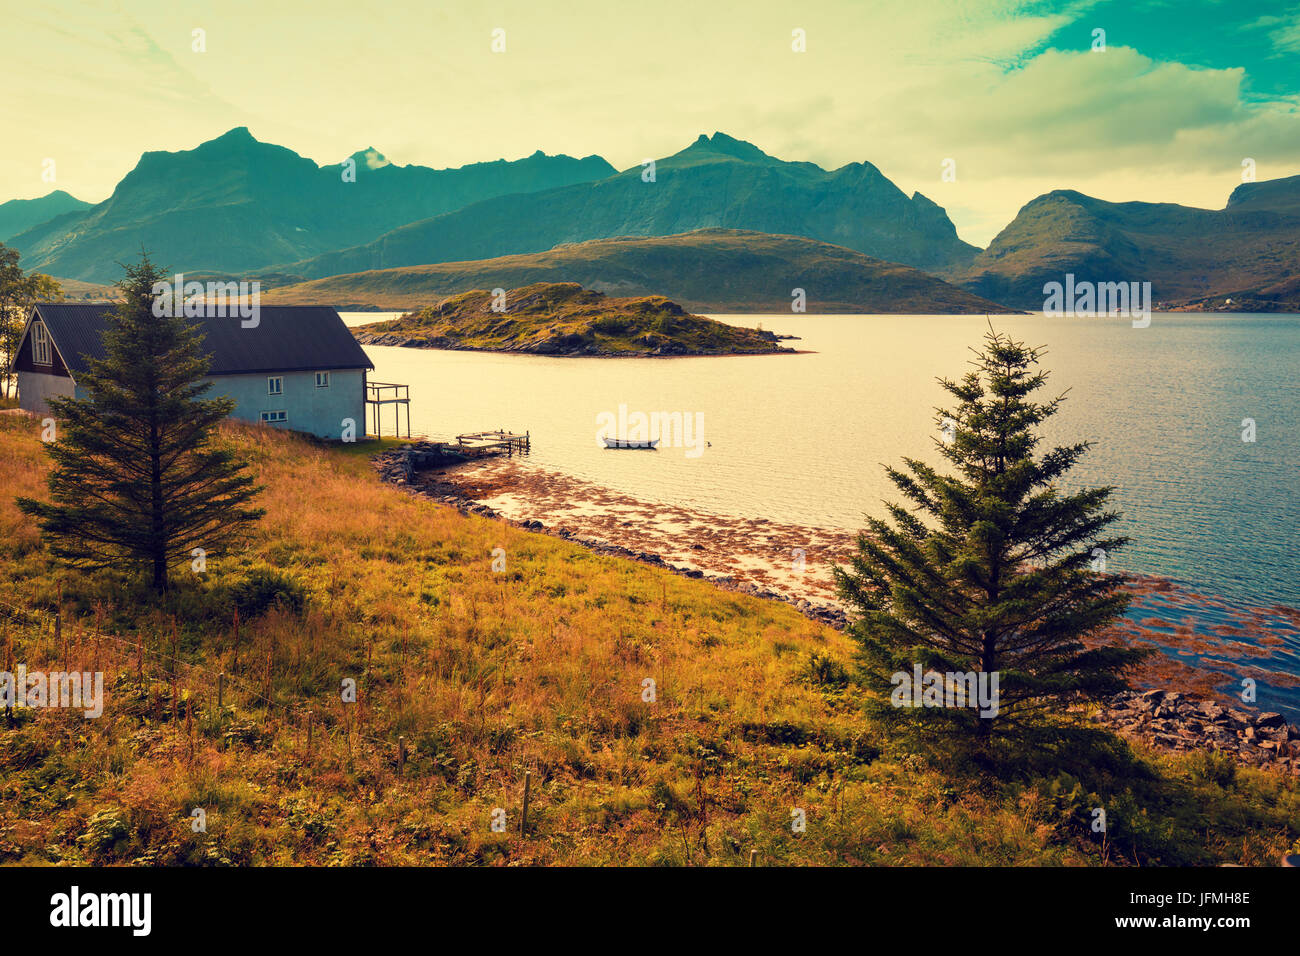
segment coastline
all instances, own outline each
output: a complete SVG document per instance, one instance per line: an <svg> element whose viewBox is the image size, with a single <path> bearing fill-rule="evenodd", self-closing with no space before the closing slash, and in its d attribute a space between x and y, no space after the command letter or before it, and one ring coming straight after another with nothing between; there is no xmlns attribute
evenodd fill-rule
<svg viewBox="0 0 1300 956"><path fill-rule="evenodd" d="M407 480L399 449L378 455L373 462L384 480L463 512L506 521L532 532L559 536L600 553L649 564L689 577L705 579L720 589L787 603L815 621L843 631L849 622L836 597L831 566L846 562L856 543L857 532L708 513L698 509L635 499L583 479L511 459L489 459L416 472ZM1286 705L1287 716L1262 706L1254 713L1235 693L1246 678L1275 687L1300 690L1300 676L1264 666L1285 641L1279 630L1300 640L1300 610L1284 607L1241 607L1158 576L1125 574L1132 601L1129 613L1094 643L1138 643L1157 651L1130 676L1133 689L1088 712L1089 719L1162 750L1224 750L1242 762L1255 765L1276 764L1300 776L1300 714Z"/></svg>
<svg viewBox="0 0 1300 956"><path fill-rule="evenodd" d="M799 338L795 336L776 336L771 348L746 350L708 351L691 350L672 342L653 350L614 350L599 347L593 344L569 347L557 345L551 340L543 340L529 345L494 348L467 345L442 338L423 340L393 332L366 332L363 325L352 330L357 342L363 346L399 347L435 351L451 351L532 355L565 358L655 358L708 357L717 358L749 356L810 354L809 350L800 350L778 345L776 341Z"/></svg>

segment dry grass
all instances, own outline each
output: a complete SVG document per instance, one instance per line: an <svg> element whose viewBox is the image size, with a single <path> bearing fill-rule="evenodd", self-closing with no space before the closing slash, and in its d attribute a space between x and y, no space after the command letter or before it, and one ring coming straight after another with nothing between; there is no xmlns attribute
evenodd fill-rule
<svg viewBox="0 0 1300 956"><path fill-rule="evenodd" d="M97 721L58 711L20 711L16 724L0 724L0 860L29 862L301 864L530 863L747 864L751 849L766 863L1079 864L1094 862L1270 862L1299 835L1300 804L1294 782L1250 771L1225 784L1186 761L1145 758L1152 781L1135 783L1102 770L1083 782L1058 776L1014 782L960 780L896 749L860 716L854 690L806 677L812 654L847 665L850 641L781 604L764 602L422 501L379 483L363 456L260 429L230 426L221 435L253 460L268 513L250 549L198 576L179 568L180 585L160 607L128 580L52 567L11 494L39 494L46 463L32 422L0 417L0 601L13 609L0 649L5 661L106 671L106 713ZM1088 827L1090 800L1110 805L1114 846L1095 840ZM517 834L524 772L533 776L528 833ZM357 681L359 702L344 704L338 690L348 677ZM791 832L791 808L806 811L807 832ZM506 809L509 833L489 827L494 808ZM216 707L216 673L228 673L224 708ZM62 602L64 628L56 640L49 615ZM207 833L191 831L194 808L207 813ZM506 571L491 569L495 548L505 549ZM647 677L657 685L653 704L641 699ZM398 767L397 738L407 744L406 765ZM236 632L232 607L246 607Z"/></svg>

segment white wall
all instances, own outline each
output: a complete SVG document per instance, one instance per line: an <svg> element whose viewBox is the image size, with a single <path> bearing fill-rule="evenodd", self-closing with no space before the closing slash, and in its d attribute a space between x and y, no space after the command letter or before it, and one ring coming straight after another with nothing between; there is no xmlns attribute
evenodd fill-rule
<svg viewBox="0 0 1300 956"><path fill-rule="evenodd" d="M282 373L282 394L275 396L268 394L268 374L210 376L212 387L202 398L228 396L236 400L233 418L259 423L262 411L286 411L288 421L275 427L311 433L324 438L341 439L344 419L354 420L356 440L363 440L366 433L364 370L330 370L330 385L319 389L315 383L315 371ZM42 416L50 412L45 398L52 395L71 395L75 393L72 380L65 377L18 371L21 407ZM76 397L84 399L87 395L84 388L75 387Z"/></svg>
<svg viewBox="0 0 1300 956"><path fill-rule="evenodd" d="M18 370L17 375L20 407L43 417L51 413L46 398L57 396L62 397L72 396L74 392L74 382L68 377Z"/></svg>
<svg viewBox="0 0 1300 956"><path fill-rule="evenodd" d="M281 396L268 395L268 374L226 375L209 377L214 386L202 397L228 396L235 399L237 405L231 417L258 423L263 411L286 411L288 420L278 427L315 434L320 437L337 439L341 437L344 419L353 419L357 440L364 439L366 431L363 370L330 370L330 385L321 389L315 386L315 371L280 373L283 383Z"/></svg>

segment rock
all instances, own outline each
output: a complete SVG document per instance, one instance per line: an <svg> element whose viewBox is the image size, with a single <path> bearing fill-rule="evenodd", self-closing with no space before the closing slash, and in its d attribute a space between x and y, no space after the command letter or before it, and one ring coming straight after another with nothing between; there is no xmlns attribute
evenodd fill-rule
<svg viewBox="0 0 1300 956"><path fill-rule="evenodd" d="M1207 719L1214 721L1218 721L1226 718L1226 712L1224 708L1212 702L1204 702L1198 706L1197 711Z"/></svg>
<svg viewBox="0 0 1300 956"><path fill-rule="evenodd" d="M1280 714L1272 712L1265 712L1257 716L1254 723L1256 727L1277 727L1286 725L1286 719Z"/></svg>

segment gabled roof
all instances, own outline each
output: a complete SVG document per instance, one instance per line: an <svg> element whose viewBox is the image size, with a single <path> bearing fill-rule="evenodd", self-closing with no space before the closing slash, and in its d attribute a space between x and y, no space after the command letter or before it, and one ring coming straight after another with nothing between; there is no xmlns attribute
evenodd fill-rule
<svg viewBox="0 0 1300 956"><path fill-rule="evenodd" d="M240 317L205 317L186 319L203 333L203 346L211 355L210 375L343 369L374 369L371 361L333 308L322 306L260 306L258 326L244 329ZM33 309L45 326L74 379L87 368L85 356L98 359L106 357L102 341L107 314L117 307L112 304L83 304L41 303Z"/></svg>

